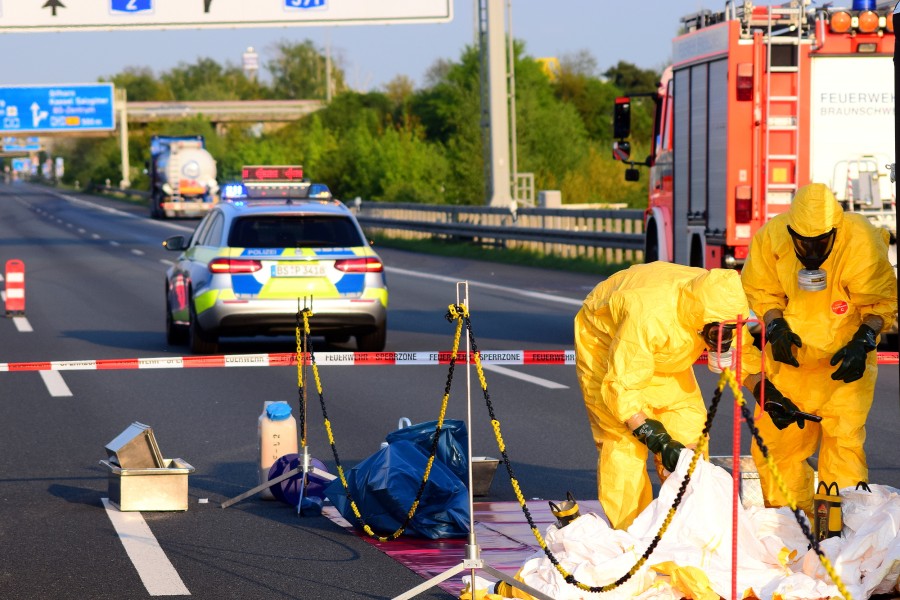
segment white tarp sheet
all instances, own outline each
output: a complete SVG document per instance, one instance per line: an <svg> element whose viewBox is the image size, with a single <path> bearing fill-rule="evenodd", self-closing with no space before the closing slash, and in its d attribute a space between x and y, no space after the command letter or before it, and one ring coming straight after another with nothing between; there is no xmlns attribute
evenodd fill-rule
<svg viewBox="0 0 900 600"><path fill-rule="evenodd" d="M589 594L566 582L541 550L524 564L519 575L526 584L558 600L595 599L621 599L732 598L732 476L725 470L700 459L670 526L646 564L620 588L601 594ZM792 600L842 597L840 592L821 565L789 509L744 508L739 505L737 589L738 599L750 594L763 600ZM841 491L844 520L843 536L824 540L820 545L854 600L899 591L900 553L900 489L870 484L871 492L847 488ZM586 513L561 530L550 525L544 539L562 566L584 584L595 586L607 585L627 573L653 540L675 498L693 453L683 451L676 471L662 486L658 497L626 531L611 529L602 515Z"/></svg>

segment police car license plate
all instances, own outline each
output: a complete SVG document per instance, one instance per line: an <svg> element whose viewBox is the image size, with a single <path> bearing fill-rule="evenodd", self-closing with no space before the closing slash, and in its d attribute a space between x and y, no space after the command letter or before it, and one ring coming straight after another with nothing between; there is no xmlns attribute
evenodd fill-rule
<svg viewBox="0 0 900 600"><path fill-rule="evenodd" d="M281 264L272 266L272 276L277 277L317 277L325 275L325 267L320 264L315 264L302 263L298 264Z"/></svg>

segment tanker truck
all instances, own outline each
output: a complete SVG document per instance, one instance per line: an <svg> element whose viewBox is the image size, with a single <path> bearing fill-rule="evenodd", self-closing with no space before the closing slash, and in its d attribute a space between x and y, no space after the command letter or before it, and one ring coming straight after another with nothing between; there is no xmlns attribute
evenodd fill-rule
<svg viewBox="0 0 900 600"><path fill-rule="evenodd" d="M148 168L150 179L150 199L149 203L151 217L156 219L178 217L203 217L218 201L219 187L217 181L217 168L216 161L206 149L203 136L153 136L151 140L150 157Z"/></svg>

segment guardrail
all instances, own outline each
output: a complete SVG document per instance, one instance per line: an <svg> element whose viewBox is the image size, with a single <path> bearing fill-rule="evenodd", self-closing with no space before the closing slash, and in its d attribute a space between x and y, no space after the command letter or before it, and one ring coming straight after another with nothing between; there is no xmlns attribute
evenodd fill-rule
<svg viewBox="0 0 900 600"><path fill-rule="evenodd" d="M512 249L521 249L564 258L583 258L617 264L643 261L644 238L643 229L643 211L638 209L598 208L581 208L574 204L572 208L519 208L513 211L505 208L467 205L436 205L412 203L361 202L349 203L361 225L369 232L402 239L450 239ZM114 186L97 186L93 189L103 192L146 199L150 196L148 191L118 188Z"/></svg>
<svg viewBox="0 0 900 600"><path fill-rule="evenodd" d="M427 205L411 203L360 202L353 206L358 220L367 231L397 238L413 239L434 238L461 240L514 249L523 249L566 258L580 257L615 264L642 261L644 244L643 223L643 211L638 209L520 208L514 211L496 207L448 205Z"/></svg>

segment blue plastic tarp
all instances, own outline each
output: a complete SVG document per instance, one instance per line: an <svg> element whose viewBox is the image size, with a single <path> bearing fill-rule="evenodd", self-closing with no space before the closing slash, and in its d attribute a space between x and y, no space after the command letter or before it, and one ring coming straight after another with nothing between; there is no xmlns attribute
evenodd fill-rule
<svg viewBox="0 0 900 600"><path fill-rule="evenodd" d="M409 428L408 437L418 439L414 441L392 434L388 436L389 444L354 467L347 475L348 489L366 523L380 536L392 535L403 523L421 485L430 451L435 422L430 422L430 435L423 433L429 424L423 424L393 432L399 434ZM458 538L468 535L469 519L466 461L467 434L464 423L455 422L452 428L443 429L439 441L439 449L414 517L406 527L405 535L433 539ZM324 492L345 519L359 530L360 524L353 512L340 479L335 479ZM447 457L458 468L461 462L466 479L461 479L452 468L443 462L442 457Z"/></svg>
<svg viewBox="0 0 900 600"><path fill-rule="evenodd" d="M435 460L444 464L464 483L468 481L468 463L467 452L468 440L465 422L460 420L445 419L442 423ZM437 421L430 421L398 429L387 435L385 439L390 444L402 439L415 443L426 455L430 454L433 442L435 429L437 425Z"/></svg>

